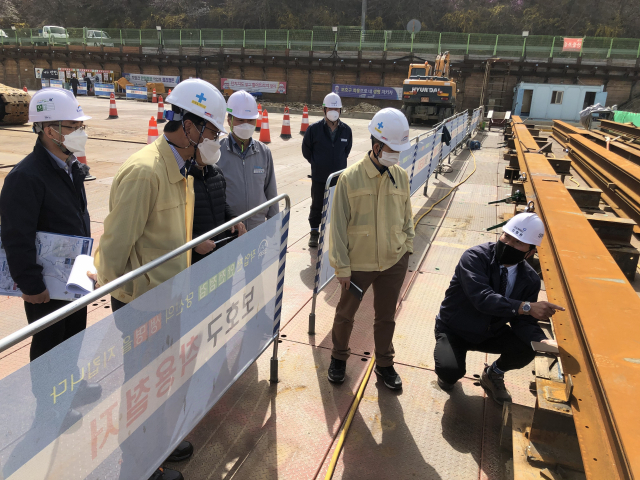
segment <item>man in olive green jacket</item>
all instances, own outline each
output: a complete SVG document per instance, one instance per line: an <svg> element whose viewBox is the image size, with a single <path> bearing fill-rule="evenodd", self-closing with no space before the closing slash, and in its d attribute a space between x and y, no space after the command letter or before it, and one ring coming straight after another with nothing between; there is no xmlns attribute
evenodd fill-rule
<svg viewBox="0 0 640 480"><path fill-rule="evenodd" d="M375 373L381 377L387 387L394 390L402 389L402 381L393 366L394 351L392 341L395 325L396 305L408 266L409 255L413 252L414 227L410 196L409 178L405 170L397 165L400 152L409 148L409 126L405 117L399 110L388 108L377 112L368 127L372 137L372 150L359 162L345 170L340 176L335 190L330 227L330 262L342 287L341 297L336 310L332 332L333 347L331 365L328 372L329 381L341 384L345 379L346 361L350 355L349 340L360 301L356 295L360 289L363 295L369 287L373 286L375 311L374 332L376 363Z"/></svg>

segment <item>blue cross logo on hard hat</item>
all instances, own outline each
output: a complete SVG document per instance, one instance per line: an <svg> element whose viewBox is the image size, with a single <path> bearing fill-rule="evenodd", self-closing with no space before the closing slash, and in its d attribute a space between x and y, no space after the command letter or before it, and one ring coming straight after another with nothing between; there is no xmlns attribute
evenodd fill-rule
<svg viewBox="0 0 640 480"><path fill-rule="evenodd" d="M206 101L206 99L204 95L204 93L200 93L202 94L196 95L196 98L198 98L198 100L201 104L204 101Z"/></svg>
<svg viewBox="0 0 640 480"><path fill-rule="evenodd" d="M380 133L382 133L381 130L383 127L383 122L379 122L381 123L378 123L377 128L374 129Z"/></svg>

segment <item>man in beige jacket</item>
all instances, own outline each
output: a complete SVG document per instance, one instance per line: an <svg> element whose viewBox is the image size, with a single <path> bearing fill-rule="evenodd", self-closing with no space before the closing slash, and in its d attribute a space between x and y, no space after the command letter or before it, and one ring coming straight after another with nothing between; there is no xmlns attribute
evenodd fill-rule
<svg viewBox="0 0 640 480"><path fill-rule="evenodd" d="M195 160L200 164L215 164L220 156L219 134L226 133L224 126L226 104L222 95L213 85L201 79L190 79L180 83L166 99L172 106L172 111L166 112L167 124L161 137L132 156L123 164L114 178L110 193L109 212L104 222L104 231L96 254L97 284L104 285L180 247L191 240L194 202L193 177L188 175L189 168ZM113 312L189 267L191 250L168 261L113 292L111 301ZM184 461L193 454L193 446L184 440L166 461ZM174 470L159 468L149 480L183 480L182 474ZM123 464L121 471L126 475L127 470ZM125 364L125 379L128 374Z"/></svg>
<svg viewBox="0 0 640 480"><path fill-rule="evenodd" d="M391 390L402 389L402 381L393 366L394 351L392 341L395 325L395 312L398 299L408 266L409 255L413 252L414 227L410 196L409 178L405 170L397 166L400 152L410 148L408 121L398 109L387 108L380 111L374 116L369 125L372 141L372 149L362 160L345 170L340 176L335 190L330 227L330 262L342 287L341 297L336 310L332 332L333 347L328 379L335 383L342 383L345 377L346 361L350 355L349 340L355 316L360 304L359 290L363 293L373 286L375 312L374 333L376 364L375 372Z"/></svg>

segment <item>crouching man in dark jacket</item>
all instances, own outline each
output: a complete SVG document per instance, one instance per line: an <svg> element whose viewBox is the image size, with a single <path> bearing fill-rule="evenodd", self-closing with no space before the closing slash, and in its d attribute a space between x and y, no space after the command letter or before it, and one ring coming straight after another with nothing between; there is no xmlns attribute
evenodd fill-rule
<svg viewBox="0 0 640 480"><path fill-rule="evenodd" d="M533 360L535 353L531 346L533 340L557 346L555 340L548 340L536 321L547 321L556 311L565 308L546 302L537 302L541 284L539 276L525 260L533 256L544 235L544 224L535 213L525 213L514 216L503 228L503 233L497 242L491 242L472 247L464 252L456 269L437 317L435 330L436 344L434 355L439 387L447 391L452 390L456 382L466 374L466 351L477 351L501 355L492 365L486 365L481 377L481 384L499 405L512 400L504 382L505 371L523 368Z"/></svg>

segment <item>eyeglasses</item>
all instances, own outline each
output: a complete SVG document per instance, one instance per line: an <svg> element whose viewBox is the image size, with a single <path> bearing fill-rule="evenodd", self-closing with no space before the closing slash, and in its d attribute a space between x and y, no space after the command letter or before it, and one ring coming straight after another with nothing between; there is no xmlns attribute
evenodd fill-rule
<svg viewBox="0 0 640 480"><path fill-rule="evenodd" d="M83 131L83 133L86 129L86 125L82 125L78 127L71 126L61 125L61 128L71 129L73 131L71 132L79 131Z"/></svg>
<svg viewBox="0 0 640 480"><path fill-rule="evenodd" d="M205 126L204 130L207 130L213 133L214 136L213 140L216 141L221 137L219 136L223 133L220 131L218 131L208 127L206 123Z"/></svg>

